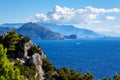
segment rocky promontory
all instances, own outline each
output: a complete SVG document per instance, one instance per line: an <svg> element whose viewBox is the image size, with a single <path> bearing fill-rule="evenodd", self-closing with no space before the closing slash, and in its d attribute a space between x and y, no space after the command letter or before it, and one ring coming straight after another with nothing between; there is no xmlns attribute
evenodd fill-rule
<svg viewBox="0 0 120 80"><path fill-rule="evenodd" d="M46 57L45 53L41 50L40 46L36 45L27 37L23 36L20 34L16 33L16 32L14 29L13 31L5 33L0 35L0 80L92 80L93 78L93 76L88 72L83 75L80 73L66 67L61 68L59 69L55 68L52 64Z"/></svg>

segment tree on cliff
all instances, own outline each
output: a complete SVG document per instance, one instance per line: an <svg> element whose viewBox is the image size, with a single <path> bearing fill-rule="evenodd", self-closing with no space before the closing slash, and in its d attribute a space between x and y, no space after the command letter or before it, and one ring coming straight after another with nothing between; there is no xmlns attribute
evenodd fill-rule
<svg viewBox="0 0 120 80"><path fill-rule="evenodd" d="M8 59L6 54L7 50L6 47L4 50L3 45L0 44L0 80L24 80L24 76L23 79L20 75L20 72L18 68L16 68L10 63L9 59Z"/></svg>
<svg viewBox="0 0 120 80"><path fill-rule="evenodd" d="M19 41L19 36L16 32L15 30L12 31L7 33L7 35L6 35L4 40L3 45L8 48L9 51L15 51L16 50L16 46L15 46Z"/></svg>

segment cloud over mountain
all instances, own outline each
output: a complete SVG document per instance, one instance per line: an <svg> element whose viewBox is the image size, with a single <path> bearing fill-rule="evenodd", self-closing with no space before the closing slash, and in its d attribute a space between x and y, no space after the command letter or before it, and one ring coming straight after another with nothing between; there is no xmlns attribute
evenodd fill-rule
<svg viewBox="0 0 120 80"><path fill-rule="evenodd" d="M62 24L85 24L94 23L98 23L102 22L98 20L97 17L102 14L109 13L119 13L120 11L120 9L118 8L107 9L101 8L95 8L90 6L84 7L86 8L77 9L65 7L55 6L55 8L54 8L47 13L48 14L41 13L37 13L35 16L36 19L41 22L55 23ZM109 16L107 17L105 18L107 19L112 19L114 18Z"/></svg>

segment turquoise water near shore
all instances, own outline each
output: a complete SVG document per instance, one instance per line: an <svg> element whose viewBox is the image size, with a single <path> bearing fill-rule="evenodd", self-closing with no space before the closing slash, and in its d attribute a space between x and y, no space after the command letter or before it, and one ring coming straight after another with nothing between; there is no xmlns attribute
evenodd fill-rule
<svg viewBox="0 0 120 80"><path fill-rule="evenodd" d="M120 40L108 39L102 39L100 40L33 40L34 43L39 45L45 53L46 54L48 59L53 63L55 67L60 68L64 66L67 66L80 72L84 74L86 71L90 71L95 77L95 79L100 79L105 76L108 77L113 77L113 76L115 72L120 73Z"/></svg>

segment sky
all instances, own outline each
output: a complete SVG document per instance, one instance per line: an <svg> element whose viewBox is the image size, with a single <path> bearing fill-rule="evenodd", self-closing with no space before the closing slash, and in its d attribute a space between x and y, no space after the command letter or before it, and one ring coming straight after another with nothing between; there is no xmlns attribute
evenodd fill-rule
<svg viewBox="0 0 120 80"><path fill-rule="evenodd" d="M74 27L83 28L89 29L102 34L113 36L119 36L120 38L120 0L0 0L0 24L7 23L16 23L35 22L42 22L60 24L66 24L64 25L70 24L76 26Z"/></svg>

